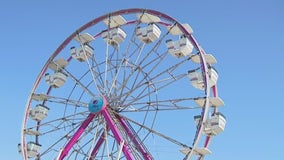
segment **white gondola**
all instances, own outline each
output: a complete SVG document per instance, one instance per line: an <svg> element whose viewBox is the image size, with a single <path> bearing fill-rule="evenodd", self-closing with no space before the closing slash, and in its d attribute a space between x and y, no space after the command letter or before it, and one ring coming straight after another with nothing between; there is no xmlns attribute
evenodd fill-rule
<svg viewBox="0 0 284 160"><path fill-rule="evenodd" d="M208 63L212 65L212 64L216 64L217 62L217 61L213 55L211 54L205 54L204 56L206 63ZM191 59L194 63L200 63L201 62L200 57L200 55L198 54L196 54L192 56Z"/></svg>
<svg viewBox="0 0 284 160"><path fill-rule="evenodd" d="M37 136L41 135L42 134L38 131L30 129L25 129L24 132L25 134Z"/></svg>
<svg viewBox="0 0 284 160"><path fill-rule="evenodd" d="M34 93L31 98L36 101L42 101L50 99L50 96L49 96L45 94L39 93L41 94L36 94Z"/></svg>
<svg viewBox="0 0 284 160"><path fill-rule="evenodd" d="M201 72L198 72L194 70L193 71L189 71L188 74L188 76L193 87L198 88L196 89L204 90L204 85L203 76Z"/></svg>
<svg viewBox="0 0 284 160"><path fill-rule="evenodd" d="M35 157L40 153L41 145L34 142L28 142L27 145L27 156L30 158L34 158Z"/></svg>
<svg viewBox="0 0 284 160"><path fill-rule="evenodd" d="M215 135L219 134L224 131L226 123L226 119L224 115L218 112L216 113L212 116L212 117L208 119L205 126L204 131L207 135Z"/></svg>
<svg viewBox="0 0 284 160"><path fill-rule="evenodd" d="M166 41L167 49L168 47L168 52L175 57L180 58L178 57L190 56L194 47L193 46L191 42L184 36L182 36L179 40L175 41L169 40Z"/></svg>
<svg viewBox="0 0 284 160"><path fill-rule="evenodd" d="M125 40L126 36L126 34L121 28L117 27L118 28L114 28L109 30L104 31L101 36L102 36L103 40L107 43L114 46L118 45Z"/></svg>
<svg viewBox="0 0 284 160"><path fill-rule="evenodd" d="M71 56L75 59L76 59L81 62L83 62L92 57L94 49L89 45L87 44L85 44L79 47L80 48L71 47L70 52L71 52Z"/></svg>
<svg viewBox="0 0 284 160"><path fill-rule="evenodd" d="M203 76L201 72L198 72L194 70L188 72L188 76L190 80L192 85L196 88L202 90L204 90L204 83ZM211 87L217 84L218 77L218 73L217 72L213 67L209 67L208 70L209 78L208 83L210 88Z"/></svg>
<svg viewBox="0 0 284 160"><path fill-rule="evenodd" d="M120 15L115 15L117 16L110 16L110 17L103 20L103 21L106 25L107 26L110 28L112 28L120 26L126 24L127 22L124 17Z"/></svg>
<svg viewBox="0 0 284 160"><path fill-rule="evenodd" d="M79 34L74 37L74 41L75 40L81 44L87 44L91 42L93 40L94 40L93 36L91 34L87 33L82 33L84 34Z"/></svg>
<svg viewBox="0 0 284 160"><path fill-rule="evenodd" d="M218 73L217 72L213 67L209 67L208 71L209 75L209 86L211 87L217 84L218 77Z"/></svg>
<svg viewBox="0 0 284 160"><path fill-rule="evenodd" d="M185 33L179 28L179 27L176 23L175 25L169 26L167 28L169 32L173 35L181 35ZM185 24L181 24L188 33L191 34L193 33L193 31L190 25L186 23Z"/></svg>
<svg viewBox="0 0 284 160"><path fill-rule="evenodd" d="M64 60L66 59L60 58L56 60L51 62L49 65L49 68L54 71L57 71L61 69L65 68L65 67L68 63L68 61Z"/></svg>
<svg viewBox="0 0 284 160"><path fill-rule="evenodd" d="M223 100L219 97L209 97L209 106L214 107L218 107L223 106L225 105ZM206 99L204 98L198 98L193 100L195 101L195 102L198 106L202 108L203 106L204 108L205 102Z"/></svg>
<svg viewBox="0 0 284 160"><path fill-rule="evenodd" d="M200 148L196 148L193 150L193 154L196 155L207 155L212 153L208 148L202 147ZM185 147L180 150L183 154L187 155L188 153L192 151L192 148L190 147Z"/></svg>
<svg viewBox="0 0 284 160"><path fill-rule="evenodd" d="M40 104L38 104L37 106L30 110L30 114L29 116L33 119L37 121L40 121L44 119L48 114L49 108Z"/></svg>
<svg viewBox="0 0 284 160"><path fill-rule="evenodd" d="M48 74L50 73L45 74L45 80L47 84L53 87L58 88L65 84L67 76L63 73L58 71L58 72L53 73L55 74Z"/></svg>
<svg viewBox="0 0 284 160"><path fill-rule="evenodd" d="M161 21L159 17L148 13L145 13L141 14L137 14L137 19L142 22L144 23L148 23L159 22Z"/></svg>
<svg viewBox="0 0 284 160"><path fill-rule="evenodd" d="M159 37L161 33L161 31L158 26L152 23L153 24L150 24L146 27L140 28L139 26L136 31L136 35L140 41L144 42L145 43L150 43L154 41L159 38Z"/></svg>

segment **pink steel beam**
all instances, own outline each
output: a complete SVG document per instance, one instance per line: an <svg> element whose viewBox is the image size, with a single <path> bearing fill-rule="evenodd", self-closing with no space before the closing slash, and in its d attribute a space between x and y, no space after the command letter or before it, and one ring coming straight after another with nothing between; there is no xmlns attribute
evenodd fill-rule
<svg viewBox="0 0 284 160"><path fill-rule="evenodd" d="M140 154L141 152L145 160L152 160L151 156L143 147L136 138L136 137L129 127L127 125L123 118L119 116L117 116L117 117L120 122L122 126L126 131L128 135L135 145L140 152Z"/></svg>
<svg viewBox="0 0 284 160"><path fill-rule="evenodd" d="M121 144L121 143L123 140L123 138L113 120L106 108L104 108L101 112L105 119L107 123L107 124L112 132L113 132L114 136L115 140L116 138L117 143ZM127 145L127 143L124 143L122 149L122 150L124 154L127 159L128 160L134 160L134 159Z"/></svg>
<svg viewBox="0 0 284 160"><path fill-rule="evenodd" d="M92 149L91 155L88 160L93 160L94 158L94 156L95 158L97 154L99 149L103 143L104 140L105 130L101 135L97 143L96 144L96 145L93 150Z"/></svg>
<svg viewBox="0 0 284 160"><path fill-rule="evenodd" d="M204 147L207 148L208 148L210 143L212 139L212 137L211 136L207 136L205 140ZM217 85L216 85L212 87L213 97L218 97L218 92ZM198 160L203 160L203 159L205 155L201 156L200 156ZM217 108L215 106L214 112L217 112Z"/></svg>
<svg viewBox="0 0 284 160"><path fill-rule="evenodd" d="M206 136L205 142L204 145L205 148L208 148L210 143L212 139L212 137L210 136ZM213 97L218 97L218 90L216 85L212 87ZM203 160L205 156L206 155L203 155L199 157L198 160ZM214 112L217 112L217 108L215 106Z"/></svg>
<svg viewBox="0 0 284 160"><path fill-rule="evenodd" d="M82 123L80 127L69 141L60 154L59 159L57 160L63 160L66 155L67 157L67 155L70 150L74 145L80 137L84 131L96 115L97 114L91 113L90 113L83 123Z"/></svg>

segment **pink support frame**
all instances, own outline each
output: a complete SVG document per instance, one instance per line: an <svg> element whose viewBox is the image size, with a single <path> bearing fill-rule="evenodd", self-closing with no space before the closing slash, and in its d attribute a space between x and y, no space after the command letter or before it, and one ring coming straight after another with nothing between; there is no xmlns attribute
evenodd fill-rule
<svg viewBox="0 0 284 160"><path fill-rule="evenodd" d="M96 115L97 114L92 113L91 112L88 116L76 132L63 149L59 156L58 160L63 160L65 156L67 156L68 153L80 137L84 131Z"/></svg>
<svg viewBox="0 0 284 160"><path fill-rule="evenodd" d="M152 159L151 156L137 139L135 135L128 126L125 121L122 117L117 116L118 119L124 129L126 130L127 134L133 142L139 151L143 156L144 159L146 160L150 160Z"/></svg>
<svg viewBox="0 0 284 160"><path fill-rule="evenodd" d="M104 106L103 106L101 111L97 113L90 113L88 116L81 125L70 140L69 140L67 144L63 149L60 154L58 160L63 160L68 154L71 149L78 140L89 124L90 124L97 114L102 114L107 124L107 128L113 133L114 137L118 144L122 144L123 138L119 130L109 112L107 109L107 103L104 97ZM92 160L94 156L95 157L98 152L98 151L104 140L104 136L105 132L104 131L101 135L94 148L89 159L90 160ZM122 151L124 154L127 160L134 160L133 156L129 148L128 147L126 142L125 142L122 147ZM148 155L140 145L141 151L146 158ZM131 138L136 138L132 135L134 134L128 134L132 136ZM122 124L124 128L127 125L123 124ZM137 140L137 142L134 144L139 145ZM128 128L127 132L131 131ZM124 122L121 120L120 118L120 122ZM151 159L146 159L149 160Z"/></svg>

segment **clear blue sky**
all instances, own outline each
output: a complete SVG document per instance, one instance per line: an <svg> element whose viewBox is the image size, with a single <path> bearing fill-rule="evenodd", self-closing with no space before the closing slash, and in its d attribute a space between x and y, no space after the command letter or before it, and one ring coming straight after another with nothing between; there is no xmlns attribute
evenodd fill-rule
<svg viewBox="0 0 284 160"><path fill-rule="evenodd" d="M284 50L284 0L240 0L236 1L216 0L201 0L197 1L185 0L152 0L136 1L132 0L118 1L111 0L97 1L92 0L72 1L43 1L29 0L25 1L15 0L0 0L0 38L1 50L0 71L1 75L0 82L1 87L0 94L1 106L0 121L1 125L0 148L0 159L13 160L20 160L21 156L17 152L17 145L20 140L20 132L26 101L35 79L48 58L64 39L83 24L103 14L113 11L129 8L149 8L163 12L173 17L179 21L189 23L194 31L194 35L198 41L207 52L214 54L218 61L217 67L220 78L218 82L219 94L226 104L222 111L227 117L227 126L225 132L215 138L211 146L213 154L207 157L208 160L226 160L255 159L259 160L278 159L284 159L283 135L284 129L283 120L284 106L282 101L284 97L284 74L283 70Z"/></svg>

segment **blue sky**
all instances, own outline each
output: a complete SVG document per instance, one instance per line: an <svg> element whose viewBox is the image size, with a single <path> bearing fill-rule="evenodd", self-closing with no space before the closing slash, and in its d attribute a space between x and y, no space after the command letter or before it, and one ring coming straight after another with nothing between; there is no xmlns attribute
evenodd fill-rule
<svg viewBox="0 0 284 160"><path fill-rule="evenodd" d="M156 0L133 1L135 0L115 1L106 0L97 2L89 0L83 1L37 1L33 0L23 1L12 0L8 1L2 0L0 4L0 35L1 52L0 69L1 77L0 82L1 86L0 95L1 105L0 122L2 126L0 140L0 159L20 160L21 156L17 152L17 145L20 140L20 130L24 113L25 104L33 84L43 65L56 48L60 45L63 40L83 24L103 14L113 11L129 8L147 8L156 10L166 13L181 22L189 23L193 27L195 37L206 51L213 54L219 62L216 66L220 77L218 83L219 94L226 104L222 111L227 116L227 126L225 132L214 138L211 147L213 154L207 157L208 160L226 160L255 159L259 160L276 159L284 159L283 139L281 134L284 130L283 120L284 106L282 102L284 86L283 64L284 56L284 0L245 0L231 1L221 0L209 1L174 0L176 1Z"/></svg>

